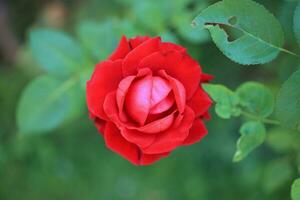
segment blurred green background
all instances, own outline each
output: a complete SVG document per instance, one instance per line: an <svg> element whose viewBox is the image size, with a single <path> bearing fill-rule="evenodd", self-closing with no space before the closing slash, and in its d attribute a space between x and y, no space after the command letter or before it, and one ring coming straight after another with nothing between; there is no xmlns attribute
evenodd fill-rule
<svg viewBox="0 0 300 200"><path fill-rule="evenodd" d="M270 127L266 143L240 163L232 163L232 157L235 151L235 145L242 120L220 120L211 109L212 120L207 122L209 133L201 142L189 147L182 147L176 150L168 157L150 166L142 167L134 166L106 148L102 138L88 117L87 110L83 102L82 112L72 120L68 121L58 128L43 134L19 134L16 122L17 105L25 86L33 79L44 72L33 57L28 45L29 31L38 27L48 27L64 31L78 40L81 46L89 51L88 66L83 67L92 68L95 63L105 58L115 47L121 35L124 34L130 37L140 35L162 36L163 40L175 42L186 47L191 55L200 62L204 72L216 75L213 83L221 83L233 89L245 81L258 81L270 87L275 94L284 80L300 66L299 59L281 53L279 57L272 62L262 66L242 66L234 63L224 56L211 41L208 33L203 30L193 29L190 25L192 20L200 11L216 1L204 0L69 0L62 1L40 0L0 0L0 179L0 199L7 200L24 199L29 200L50 199L94 200L98 199L135 200L174 200L178 199L225 200L239 199L248 200L287 200L290 195L290 185L300 171L300 164L299 148L294 148L295 138L280 133L288 131ZM292 30L293 13L296 6L296 1L280 0L260 0L259 2L274 14L284 28L286 41L285 47L298 52ZM36 105L28 105L29 111ZM95 41L91 45L90 40Z"/></svg>

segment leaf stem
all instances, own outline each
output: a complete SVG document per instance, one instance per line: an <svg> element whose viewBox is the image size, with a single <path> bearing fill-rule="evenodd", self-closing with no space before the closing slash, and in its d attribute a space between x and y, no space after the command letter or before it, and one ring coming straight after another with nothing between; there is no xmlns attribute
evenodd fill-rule
<svg viewBox="0 0 300 200"><path fill-rule="evenodd" d="M276 120L270 119L259 117L247 112L243 111L241 111L241 114L248 118L255 120L260 121L266 124L278 125L282 125L281 124L280 122Z"/></svg>

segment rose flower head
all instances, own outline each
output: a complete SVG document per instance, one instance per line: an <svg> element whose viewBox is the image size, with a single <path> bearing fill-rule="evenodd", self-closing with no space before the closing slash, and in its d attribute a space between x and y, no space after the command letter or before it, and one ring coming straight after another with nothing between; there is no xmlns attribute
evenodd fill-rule
<svg viewBox="0 0 300 200"><path fill-rule="evenodd" d="M95 125L104 138L107 147L136 165L148 165L170 154L175 148L186 145L190 145L201 140L208 133L202 119L209 119L208 110L212 103L207 93L202 89L201 84L210 80L212 76L202 73L200 65L188 55L185 48L169 42L162 42L159 37L140 36L130 39L123 36L118 46L108 59L97 64L91 77L87 84L87 104L90 116L94 121Z"/></svg>

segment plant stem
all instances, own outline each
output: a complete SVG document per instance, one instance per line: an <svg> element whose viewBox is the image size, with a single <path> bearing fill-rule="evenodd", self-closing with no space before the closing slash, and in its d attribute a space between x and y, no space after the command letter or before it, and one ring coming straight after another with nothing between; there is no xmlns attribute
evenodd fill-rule
<svg viewBox="0 0 300 200"><path fill-rule="evenodd" d="M243 111L241 111L241 114L248 118L255 120L260 121L266 124L278 125L282 125L281 124L280 122L276 120L270 119L259 117L247 112Z"/></svg>

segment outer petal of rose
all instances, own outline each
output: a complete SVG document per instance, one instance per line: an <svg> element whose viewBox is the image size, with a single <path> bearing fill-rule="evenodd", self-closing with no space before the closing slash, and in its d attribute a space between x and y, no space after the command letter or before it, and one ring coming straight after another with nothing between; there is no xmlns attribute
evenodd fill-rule
<svg viewBox="0 0 300 200"><path fill-rule="evenodd" d="M104 134L105 129L106 121L102 120L98 118L97 117L94 121L94 123L96 127L101 135L105 135Z"/></svg>
<svg viewBox="0 0 300 200"><path fill-rule="evenodd" d="M158 51L161 41L159 37L154 37L156 38L152 38L144 42L132 50L124 59L123 65L122 67L124 76L135 75L137 72L137 67L140 60L154 52Z"/></svg>
<svg viewBox="0 0 300 200"><path fill-rule="evenodd" d="M172 50L176 50L182 52L186 52L186 49L183 47L179 45L169 42L162 42L161 46L160 47L161 51L166 52Z"/></svg>
<svg viewBox="0 0 300 200"><path fill-rule="evenodd" d="M151 103L151 99L152 81L152 77L151 75L147 75L141 79L137 80L131 84L131 86L128 91L126 96L125 103L125 108L129 116L132 118L142 126L145 122L147 118L150 109Z"/></svg>
<svg viewBox="0 0 300 200"><path fill-rule="evenodd" d="M108 122L106 125L104 136L105 142L108 148L117 153L134 164L138 165L139 163L140 152L137 146L127 141L121 136L120 131L112 122Z"/></svg>
<svg viewBox="0 0 300 200"><path fill-rule="evenodd" d="M154 72L162 69L166 71L169 75L180 81L184 86L186 90L187 95L187 99L191 98L198 86L200 82L201 76L201 69L198 63L185 53L182 53L178 51L174 50L175 51L169 51L165 53L163 52L156 52L148 56L141 60L139 64L139 68L143 68L146 67L152 69Z"/></svg>
<svg viewBox="0 0 300 200"><path fill-rule="evenodd" d="M150 155L142 153L140 149L134 144L129 142L122 137L120 133L120 131L112 122L108 122L106 126L105 132L104 136L105 142L108 148L120 155L124 158L128 160L132 163L136 165L148 165L153 163L161 158L169 155L169 152L164 153L160 154L156 154Z"/></svg>
<svg viewBox="0 0 300 200"><path fill-rule="evenodd" d="M109 59L113 61L118 59L122 59L129 53L131 49L130 50L130 45L126 37L124 36L123 35L118 46L114 52L110 55Z"/></svg>
<svg viewBox="0 0 300 200"><path fill-rule="evenodd" d="M131 48L133 49L135 48L146 41L150 39L150 37L148 36L137 36L137 37L129 39L129 43Z"/></svg>
<svg viewBox="0 0 300 200"><path fill-rule="evenodd" d="M150 154L154 154L166 152L170 152L171 151L182 144L183 141L188 137L189 131L193 124L194 118L194 113L192 109L187 106L185 112L184 111L184 116L181 122L180 126L176 127L178 128L173 128L173 127L161 133L157 134L155 140L150 146L146 148L142 148L143 153Z"/></svg>
<svg viewBox="0 0 300 200"><path fill-rule="evenodd" d="M174 95L178 110L181 114L184 111L186 102L186 91L184 87L179 81L174 78L170 76L163 70L159 71L159 74L168 80L173 90Z"/></svg>
<svg viewBox="0 0 300 200"><path fill-rule="evenodd" d="M140 159L140 163L138 164L143 165L148 165L153 163L160 159L169 155L171 153L169 152L165 152L167 153L157 154L142 154Z"/></svg>
<svg viewBox="0 0 300 200"><path fill-rule="evenodd" d="M122 61L120 60L116 60L118 61L105 61L98 64L97 64L94 72L91 78L87 83L87 105L90 112L94 115L99 117L103 119L107 119L103 109L103 103L106 95L110 92L117 89L118 85L122 78L122 71L121 67L122 65Z"/></svg>
<svg viewBox="0 0 300 200"><path fill-rule="evenodd" d="M203 73L202 72L201 78L201 82L204 83L210 82L214 77L214 76L209 74Z"/></svg>
<svg viewBox="0 0 300 200"><path fill-rule="evenodd" d="M212 105L212 101L206 92L200 87L199 86L195 93L193 96L187 103L187 105L191 107L194 111L197 117L204 115L208 110L211 105Z"/></svg>
<svg viewBox="0 0 300 200"><path fill-rule="evenodd" d="M183 145L190 145L195 143L201 140L207 133L208 132L202 120L198 118L198 119L195 120L192 127L191 128L188 137L184 140Z"/></svg>

